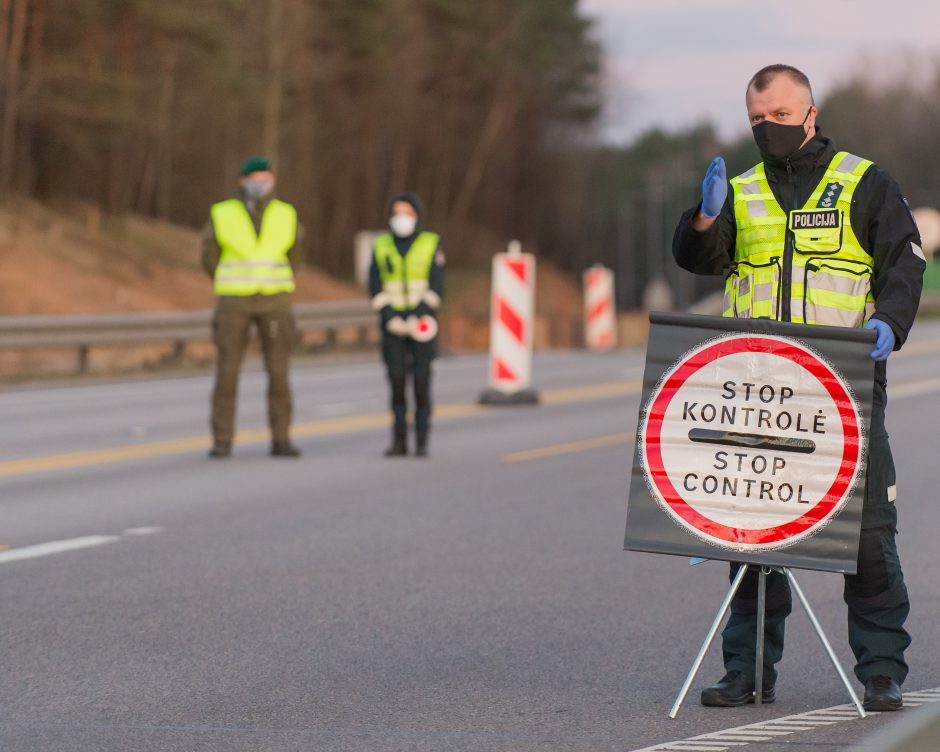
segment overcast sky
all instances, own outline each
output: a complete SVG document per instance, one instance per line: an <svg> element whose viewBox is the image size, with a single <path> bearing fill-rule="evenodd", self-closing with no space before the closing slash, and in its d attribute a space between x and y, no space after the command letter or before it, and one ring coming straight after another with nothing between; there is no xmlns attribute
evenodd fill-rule
<svg viewBox="0 0 940 752"><path fill-rule="evenodd" d="M714 123L723 138L748 132L744 105L744 90L751 75L764 65L781 62L803 69L811 81L818 102L837 84L861 72L882 78L895 71L908 72L924 62L940 60L940 3L930 0L792 0L770 3L748 0L581 0L582 11L597 20L596 34L605 48L605 108L602 130L607 140L626 143L655 125L671 131L705 121Z"/></svg>

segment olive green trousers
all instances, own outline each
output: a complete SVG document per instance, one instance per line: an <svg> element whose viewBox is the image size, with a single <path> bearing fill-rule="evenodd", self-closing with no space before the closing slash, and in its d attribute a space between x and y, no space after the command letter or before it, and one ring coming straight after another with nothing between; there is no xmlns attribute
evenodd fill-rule
<svg viewBox="0 0 940 752"><path fill-rule="evenodd" d="M218 298L212 324L213 340L217 350L217 364L215 385L212 396L211 427L214 443L223 445L232 444L235 432L236 403L239 375L245 352L249 343L252 325L256 328L261 343L264 365L268 375L267 406L272 442L288 442L292 411L292 397L289 382L289 360L295 338L295 330L289 295L281 293L276 295L234 296L222 296Z"/></svg>

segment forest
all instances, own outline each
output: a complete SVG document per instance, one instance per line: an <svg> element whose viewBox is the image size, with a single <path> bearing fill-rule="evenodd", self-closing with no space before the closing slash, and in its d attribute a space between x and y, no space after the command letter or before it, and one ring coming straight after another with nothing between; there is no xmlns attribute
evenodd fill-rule
<svg viewBox="0 0 940 752"><path fill-rule="evenodd" d="M358 230L383 226L388 196L412 189L424 198L430 226L442 233L451 264L479 268L512 237L574 274L598 260L616 269L621 308L635 307L650 278L666 277L681 303L691 303L709 284L683 276L669 261L669 242L679 212L696 201L702 173L714 154L724 154L732 171L750 166L758 157L749 136L722 144L708 123L680 132L653 131L626 145L605 144L598 125L603 103L602 53L577 0L15 0L0 0L0 196L23 195L56 207L91 206L105 218L133 212L199 228L211 203L232 193L241 160L253 154L267 155L277 167L280 195L296 204L309 235L308 260L335 275L351 276L352 238ZM847 68L843 83L818 103L820 127L842 147L872 158L895 175L913 205L940 206L938 162L940 135L934 126L940 106L940 68L924 62L890 83L870 84L863 67Z"/></svg>
<svg viewBox="0 0 940 752"><path fill-rule="evenodd" d="M0 93L0 191L25 193L41 200L90 202L107 215L134 212L196 226L204 222L209 204L231 193L241 160L257 153L271 158L278 172L280 194L297 205L309 233L311 261L334 273L348 273L354 232L383 224L388 196L405 189L419 192L428 208L429 221L448 238L448 250L459 263L475 263L511 237L536 238L541 214L553 191L565 191L566 154L591 124L599 108L597 47L573 0L201 0L0 0L0 32L3 78Z"/></svg>

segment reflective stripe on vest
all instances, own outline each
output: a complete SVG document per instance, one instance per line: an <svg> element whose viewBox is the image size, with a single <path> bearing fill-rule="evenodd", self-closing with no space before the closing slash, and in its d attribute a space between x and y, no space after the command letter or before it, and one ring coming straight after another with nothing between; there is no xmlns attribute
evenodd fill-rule
<svg viewBox="0 0 940 752"><path fill-rule="evenodd" d="M374 245L374 254L388 303L395 310L408 310L416 308L422 301L429 288L430 271L439 242L439 235L429 232L422 232L415 239L403 258L395 245L393 235L385 234L377 238Z"/></svg>
<svg viewBox="0 0 940 752"><path fill-rule="evenodd" d="M269 202L262 217L260 234L256 233L247 209L241 200L233 198L213 205L211 214L216 240L221 250L220 260L215 272L214 289L217 296L232 296L269 295L295 291L294 277L287 255L296 240L297 218L295 207L276 199Z"/></svg>
<svg viewBox="0 0 940 752"><path fill-rule="evenodd" d="M762 163L731 180L737 231L734 262L726 282L723 316L781 319L782 280L788 239L791 245L790 321L801 323L859 327L874 311L874 299L871 292L872 258L861 246L851 227L850 215L852 198L858 182L873 163L846 152L839 152L832 159L824 175L802 209L786 214L774 197Z"/></svg>

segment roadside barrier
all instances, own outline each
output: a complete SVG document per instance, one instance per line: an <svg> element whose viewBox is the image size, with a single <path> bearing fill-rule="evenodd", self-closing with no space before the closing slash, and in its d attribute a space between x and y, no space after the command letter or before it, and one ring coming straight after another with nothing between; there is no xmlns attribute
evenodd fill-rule
<svg viewBox="0 0 940 752"><path fill-rule="evenodd" d="M586 347L591 350L609 350L616 346L616 318L614 290L614 276L612 270L599 264L595 264L583 272L585 339Z"/></svg>
<svg viewBox="0 0 940 752"><path fill-rule="evenodd" d="M210 341L212 310L48 316L0 316L0 349L13 350L67 347L78 350L78 371L87 371L90 348L148 344L164 342L175 343L175 354L181 358L187 342ZM334 341L336 330L346 328L361 328L363 338L367 328L376 327L376 314L365 299L294 304L293 311L296 324L300 332L320 331L325 333L327 341Z"/></svg>
<svg viewBox="0 0 940 752"><path fill-rule="evenodd" d="M534 255L521 252L521 243L513 240L509 245L508 252L495 254L493 258L492 275L489 375L489 387L480 395L480 402L486 404L530 404L538 402L537 392L531 388L535 300L536 261Z"/></svg>

